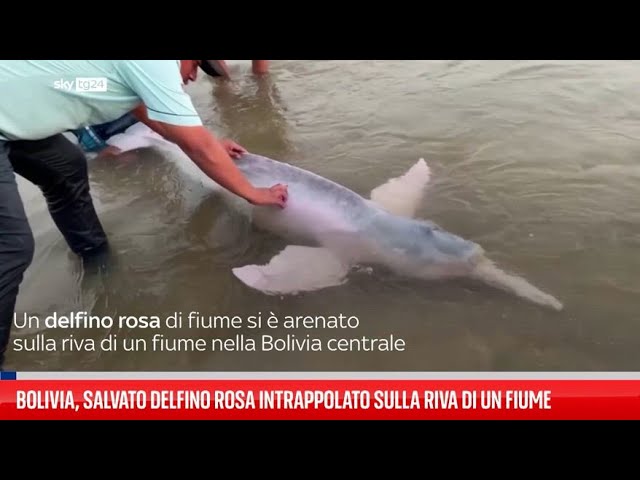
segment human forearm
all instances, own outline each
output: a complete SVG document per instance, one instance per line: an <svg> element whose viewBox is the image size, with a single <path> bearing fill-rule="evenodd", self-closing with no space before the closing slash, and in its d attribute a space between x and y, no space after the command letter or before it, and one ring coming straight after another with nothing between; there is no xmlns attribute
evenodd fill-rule
<svg viewBox="0 0 640 480"><path fill-rule="evenodd" d="M170 140L164 123L153 120L151 120L148 116L146 107L142 104L137 107L131 112L141 123L143 123L167 140Z"/></svg>
<svg viewBox="0 0 640 480"><path fill-rule="evenodd" d="M228 190L255 205L272 205L284 207L288 197L286 185L277 184L270 187L256 188L250 183L238 168L228 153L228 145L224 145L203 126L181 126L150 120L143 105L133 111L137 118L166 139L178 145L193 162L209 177ZM230 149L238 153L244 152L243 148L236 145Z"/></svg>
<svg viewBox="0 0 640 480"><path fill-rule="evenodd" d="M186 154L206 175L231 192L253 203L255 195L255 188L246 178L238 168L220 142L214 136L209 134L200 141L176 142Z"/></svg>

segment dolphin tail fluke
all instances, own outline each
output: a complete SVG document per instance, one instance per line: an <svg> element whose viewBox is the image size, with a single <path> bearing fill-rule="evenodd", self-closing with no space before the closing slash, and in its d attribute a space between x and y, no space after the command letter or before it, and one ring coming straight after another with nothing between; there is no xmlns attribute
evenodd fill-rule
<svg viewBox="0 0 640 480"><path fill-rule="evenodd" d="M248 265L241 267L233 268L234 275L246 285L269 295L282 294L294 294L306 291L311 291L344 284L350 268L328 250L323 248L290 245L264 265Z"/></svg>
<svg viewBox="0 0 640 480"><path fill-rule="evenodd" d="M166 140L147 126L141 122L133 125L123 132L112 136L107 140L107 144L118 148L121 152L125 152L138 149L158 146L165 147L172 147L177 148L177 146Z"/></svg>
<svg viewBox="0 0 640 480"><path fill-rule="evenodd" d="M521 277L505 272L488 259L482 257L482 260L477 264L472 273L472 277L492 286L511 293L519 297L537 304L559 311L563 309L562 303L552 296L540 290Z"/></svg>

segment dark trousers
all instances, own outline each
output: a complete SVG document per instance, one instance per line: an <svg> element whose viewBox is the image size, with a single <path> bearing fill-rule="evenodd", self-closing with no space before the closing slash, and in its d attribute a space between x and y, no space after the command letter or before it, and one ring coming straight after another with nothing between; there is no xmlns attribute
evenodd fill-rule
<svg viewBox="0 0 640 480"><path fill-rule="evenodd" d="M86 158L80 149L61 134L46 139L34 141L0 141L0 368L1 370L8 345L18 292L24 273L32 261L34 252L34 239L17 186L14 172L36 185L42 190L50 215L72 251L85 259L108 250L107 237L98 218L91 198Z"/></svg>

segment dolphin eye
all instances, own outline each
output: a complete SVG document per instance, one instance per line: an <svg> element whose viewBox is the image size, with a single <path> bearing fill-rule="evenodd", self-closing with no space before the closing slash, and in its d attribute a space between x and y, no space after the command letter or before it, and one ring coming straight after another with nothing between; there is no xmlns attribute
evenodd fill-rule
<svg viewBox="0 0 640 480"><path fill-rule="evenodd" d="M431 236L435 233L433 232L441 231L441 228L437 226L437 225L430 222L425 222L427 223L421 223L420 226L420 233L423 235L427 236Z"/></svg>

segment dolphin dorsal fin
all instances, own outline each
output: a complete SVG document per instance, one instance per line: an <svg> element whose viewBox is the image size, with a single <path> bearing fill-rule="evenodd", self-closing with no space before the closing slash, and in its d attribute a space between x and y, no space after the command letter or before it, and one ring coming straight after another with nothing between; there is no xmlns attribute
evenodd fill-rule
<svg viewBox="0 0 640 480"><path fill-rule="evenodd" d="M431 172L429 167L424 159L420 158L410 169L406 171L403 175L389 179L388 181L372 190L370 196L372 202L393 214L409 217L414 217L420 204L423 199L426 187L430 180L431 176Z"/></svg>

